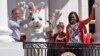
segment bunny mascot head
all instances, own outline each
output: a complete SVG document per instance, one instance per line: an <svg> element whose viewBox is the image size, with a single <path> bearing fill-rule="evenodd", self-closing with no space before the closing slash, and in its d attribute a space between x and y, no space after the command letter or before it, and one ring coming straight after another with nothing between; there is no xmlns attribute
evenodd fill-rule
<svg viewBox="0 0 100 56"><path fill-rule="evenodd" d="M29 23L29 27L33 29L33 31L38 33L39 32L43 31L44 23L45 25L45 20L41 14L40 13L43 8L44 4L44 2L41 2L37 7L33 6L35 8L31 9L34 10L29 12L32 12L32 17L30 22ZM30 3L29 5L31 5Z"/></svg>

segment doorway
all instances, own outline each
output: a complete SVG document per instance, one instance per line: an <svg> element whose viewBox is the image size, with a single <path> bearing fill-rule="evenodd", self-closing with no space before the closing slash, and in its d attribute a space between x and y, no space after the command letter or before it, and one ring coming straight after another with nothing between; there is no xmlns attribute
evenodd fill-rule
<svg viewBox="0 0 100 56"><path fill-rule="evenodd" d="M95 23L92 24L89 24L89 33L90 33L94 34L95 32L96 31L92 29L95 29ZM89 12L89 16L92 8L92 6L95 1L93 0L88 0ZM94 15L92 20L95 20L95 13Z"/></svg>

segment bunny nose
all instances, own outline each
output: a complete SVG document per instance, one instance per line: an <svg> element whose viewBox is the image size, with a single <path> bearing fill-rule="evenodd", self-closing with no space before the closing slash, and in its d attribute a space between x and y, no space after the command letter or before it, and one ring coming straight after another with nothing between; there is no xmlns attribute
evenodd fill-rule
<svg viewBox="0 0 100 56"><path fill-rule="evenodd" d="M36 21L36 23L39 23L39 21Z"/></svg>
<svg viewBox="0 0 100 56"><path fill-rule="evenodd" d="M35 23L40 23L38 21Z"/></svg>

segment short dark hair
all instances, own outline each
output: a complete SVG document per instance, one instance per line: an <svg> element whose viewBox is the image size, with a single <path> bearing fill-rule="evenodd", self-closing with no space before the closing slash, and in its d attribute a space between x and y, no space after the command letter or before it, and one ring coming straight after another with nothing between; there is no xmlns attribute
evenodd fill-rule
<svg viewBox="0 0 100 56"><path fill-rule="evenodd" d="M15 12L16 11L20 9L16 8L13 8L15 9L12 9L11 13Z"/></svg>
<svg viewBox="0 0 100 56"><path fill-rule="evenodd" d="M72 14L76 14L75 15L78 23L80 21L78 16L76 12L72 11L73 12L70 12L68 17L69 23L70 24L72 24L71 21L72 20L71 17Z"/></svg>
<svg viewBox="0 0 100 56"><path fill-rule="evenodd" d="M62 27L60 28L64 29L64 23L63 22L59 22L57 25L57 27Z"/></svg>

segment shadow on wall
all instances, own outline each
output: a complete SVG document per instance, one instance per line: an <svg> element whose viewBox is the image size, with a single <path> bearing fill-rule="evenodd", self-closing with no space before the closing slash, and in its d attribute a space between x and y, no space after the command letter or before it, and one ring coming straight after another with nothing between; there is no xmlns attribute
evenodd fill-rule
<svg viewBox="0 0 100 56"><path fill-rule="evenodd" d="M49 0L49 10L50 16L54 11L55 13L56 8L57 9L61 10L68 2L70 0Z"/></svg>
<svg viewBox="0 0 100 56"><path fill-rule="evenodd" d="M48 6L49 10L49 14L50 14L56 10L56 9L60 9L61 10L65 5L66 4L67 4L69 0L48 0L49 8ZM11 10L16 7L17 7L16 3L17 5L17 2L24 1L27 3L32 2L30 1L34 1L35 5L36 5L42 1L47 2L47 0L7 0L8 4L8 16L10 16Z"/></svg>
<svg viewBox="0 0 100 56"><path fill-rule="evenodd" d="M30 2L34 2L35 4L36 5L42 1L45 1L43 2L47 4L47 0L7 0L8 8L8 14L9 18L11 15L11 11L12 9L17 7L17 3L23 1L27 2L25 3L28 4ZM46 5L45 6L46 8Z"/></svg>

